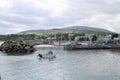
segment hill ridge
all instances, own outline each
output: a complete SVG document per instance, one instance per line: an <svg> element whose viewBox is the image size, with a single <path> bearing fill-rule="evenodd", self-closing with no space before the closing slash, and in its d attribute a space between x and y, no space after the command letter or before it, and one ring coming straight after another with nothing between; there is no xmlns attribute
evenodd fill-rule
<svg viewBox="0 0 120 80"><path fill-rule="evenodd" d="M37 34L37 35L45 33L43 34L47 33L45 34L50 33L62 33L66 32L70 33L73 32L77 32L90 33L115 33L113 32L105 29L97 28L90 27L84 26L70 26L72 27L60 28L47 29L33 30L24 31L17 34Z"/></svg>

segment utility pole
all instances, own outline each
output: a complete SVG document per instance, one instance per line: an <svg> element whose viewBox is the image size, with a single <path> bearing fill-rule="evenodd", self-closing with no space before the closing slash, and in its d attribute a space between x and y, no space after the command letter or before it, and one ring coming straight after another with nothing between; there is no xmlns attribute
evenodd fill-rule
<svg viewBox="0 0 120 80"><path fill-rule="evenodd" d="M1 74L0 76L0 80L1 80Z"/></svg>
<svg viewBox="0 0 120 80"><path fill-rule="evenodd" d="M71 33L68 34L69 40L70 42L71 40Z"/></svg>

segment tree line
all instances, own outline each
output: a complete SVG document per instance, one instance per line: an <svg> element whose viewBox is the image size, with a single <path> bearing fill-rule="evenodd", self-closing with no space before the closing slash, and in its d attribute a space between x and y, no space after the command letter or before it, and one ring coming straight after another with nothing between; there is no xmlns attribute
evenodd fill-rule
<svg viewBox="0 0 120 80"><path fill-rule="evenodd" d="M13 40L34 40L47 39L48 37L56 39L57 41L66 40L70 40L68 39L75 40L73 39L77 36L83 36L87 35L88 36L92 36L96 38L101 35L96 34L92 34L78 33L56 33L58 34L53 34L43 35L29 34L14 34L4 35L0 35L0 41ZM117 37L118 37L118 34L114 33L113 35L112 33L112 38Z"/></svg>

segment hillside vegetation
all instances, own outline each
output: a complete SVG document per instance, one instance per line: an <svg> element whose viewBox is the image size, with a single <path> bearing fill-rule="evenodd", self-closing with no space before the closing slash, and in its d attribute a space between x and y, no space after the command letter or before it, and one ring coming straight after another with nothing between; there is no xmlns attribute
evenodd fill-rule
<svg viewBox="0 0 120 80"><path fill-rule="evenodd" d="M54 29L40 30L32 30L20 32L19 34L30 34L43 35L53 34L62 33L82 33L95 34L104 34L113 33L113 32L103 29L96 28L81 26L74 26L65 28L58 29Z"/></svg>
<svg viewBox="0 0 120 80"><path fill-rule="evenodd" d="M44 40L48 38L49 37L53 38L59 41L60 40L69 40L70 36L72 40L73 40L75 36L83 35L92 36L94 35L99 36L103 36L107 34L114 34L116 33L103 29L94 28L82 26L71 26L73 27L61 28L52 29L42 30L34 30L24 31L17 34L2 35L0 35L0 39L1 41L10 40L41 40L45 39Z"/></svg>

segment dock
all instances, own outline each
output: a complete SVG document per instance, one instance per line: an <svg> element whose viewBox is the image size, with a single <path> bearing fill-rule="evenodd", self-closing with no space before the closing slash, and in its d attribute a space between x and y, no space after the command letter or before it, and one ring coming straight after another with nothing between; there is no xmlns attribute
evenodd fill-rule
<svg viewBox="0 0 120 80"><path fill-rule="evenodd" d="M87 45L86 46L84 45L74 46L76 45L65 45L64 48L64 50L91 50L92 48L92 50L96 49L94 50L99 49L120 49L120 46L116 46L118 45L114 46L116 45L112 46L109 46L105 45L99 46Z"/></svg>

